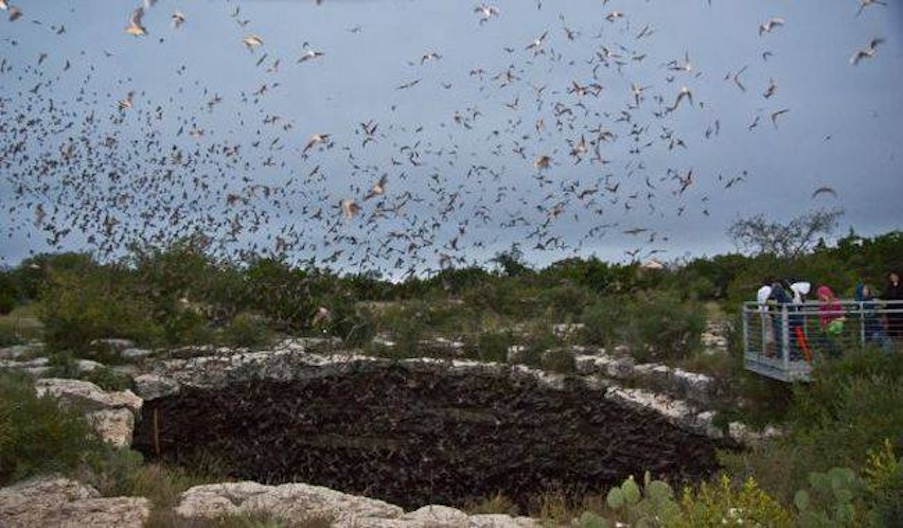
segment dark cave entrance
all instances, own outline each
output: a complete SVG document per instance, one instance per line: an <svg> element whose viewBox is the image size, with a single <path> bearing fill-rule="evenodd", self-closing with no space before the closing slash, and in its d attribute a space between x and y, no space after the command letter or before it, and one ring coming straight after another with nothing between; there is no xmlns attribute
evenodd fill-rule
<svg viewBox="0 0 903 528"><path fill-rule="evenodd" d="M380 366L352 365L341 371L291 382L256 380L216 390L184 389L178 395L146 401L135 435L134 447L151 460L161 460L192 468L202 459L213 460L228 477L269 483L304 482L381 499L410 510L430 503L457 506L501 494L523 508L540 494L550 490L579 494L602 492L631 475L642 475L646 471L675 483L700 479L716 470L715 440L680 429L653 412L640 412L604 398L601 390L589 388L577 377L564 390L547 387L528 375L447 371L442 369L415 369L404 365Z"/></svg>

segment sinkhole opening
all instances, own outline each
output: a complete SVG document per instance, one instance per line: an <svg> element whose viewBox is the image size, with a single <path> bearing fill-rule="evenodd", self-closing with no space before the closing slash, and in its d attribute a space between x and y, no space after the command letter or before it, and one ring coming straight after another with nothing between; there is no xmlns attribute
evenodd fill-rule
<svg viewBox="0 0 903 528"><path fill-rule="evenodd" d="M411 510L431 503L465 507L500 494L524 510L550 490L582 496L605 491L630 475L641 475L646 471L673 484L702 479L717 469L715 450L720 446L708 437L678 428L653 412L629 408L605 398L603 390L591 388L580 378L569 379L564 388L552 388L527 375L513 373L457 373L442 369L426 370L400 365L358 366L293 381L253 380L213 390L183 388L178 394L147 401L136 429L134 447L148 459L177 464L191 470L213 463L219 475L273 484L302 482L381 499Z"/></svg>

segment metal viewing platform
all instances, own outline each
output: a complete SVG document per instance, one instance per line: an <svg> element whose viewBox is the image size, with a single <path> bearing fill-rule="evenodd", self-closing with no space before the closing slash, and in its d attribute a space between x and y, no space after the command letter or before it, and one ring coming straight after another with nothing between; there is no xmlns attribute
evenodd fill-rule
<svg viewBox="0 0 903 528"><path fill-rule="evenodd" d="M820 325L819 301L811 301L800 304L761 305L756 302L745 302L742 308L742 323L744 358L744 366L747 370L784 382L810 381L812 366L826 357L835 357L852 348L868 346L891 353L900 350L900 342L894 342L888 335L888 320L897 318L903 326L903 301L867 301L837 300L842 310L831 314L832 318L842 318L843 323L836 323L830 332Z"/></svg>

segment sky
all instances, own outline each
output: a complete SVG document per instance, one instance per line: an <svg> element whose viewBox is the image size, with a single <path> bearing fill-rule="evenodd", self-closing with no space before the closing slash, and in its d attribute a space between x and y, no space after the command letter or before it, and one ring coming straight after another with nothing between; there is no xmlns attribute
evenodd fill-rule
<svg viewBox="0 0 903 528"><path fill-rule="evenodd" d="M540 266L576 255L620 262L650 258L669 261L734 251L726 230L735 220L761 214L779 223L818 208L844 208L838 233L879 234L901 228L903 117L903 8L897 1L860 7L859 0L739 1L713 0L499 0L485 4L455 0L192 1L18 0L19 18L0 10L0 180L1 264L13 265L33 253L87 249L102 259L118 258L136 247L159 247L186 236L221 257L274 255L344 271L377 271L389 277L485 262L516 244L529 263Z"/></svg>

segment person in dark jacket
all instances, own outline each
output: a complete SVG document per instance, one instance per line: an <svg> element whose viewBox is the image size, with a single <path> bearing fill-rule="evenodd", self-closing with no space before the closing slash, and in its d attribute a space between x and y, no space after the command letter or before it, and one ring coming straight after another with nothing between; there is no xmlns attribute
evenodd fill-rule
<svg viewBox="0 0 903 528"><path fill-rule="evenodd" d="M892 338L896 340L903 340L903 303L898 304L892 303L887 306L888 312L886 316L887 320L887 334ZM900 283L900 278L897 272L893 271L888 274L888 282L882 295L880 300L887 301L903 301L903 287Z"/></svg>
<svg viewBox="0 0 903 528"><path fill-rule="evenodd" d="M865 342L875 344L881 347L885 352L893 352L893 344L886 332L883 324L875 312L876 302L868 285L860 283L856 285L854 299L859 304L858 308L860 312L862 330L864 334Z"/></svg>
<svg viewBox="0 0 903 528"><path fill-rule="evenodd" d="M788 293L789 288L789 284L785 287L786 281L775 281L771 286L771 292L768 301L773 310L772 319L774 339L777 345L777 355L782 358L784 353L789 351L787 346L790 342L790 336L789 332L785 332L785 322L788 318L788 310L793 301L790 293Z"/></svg>

